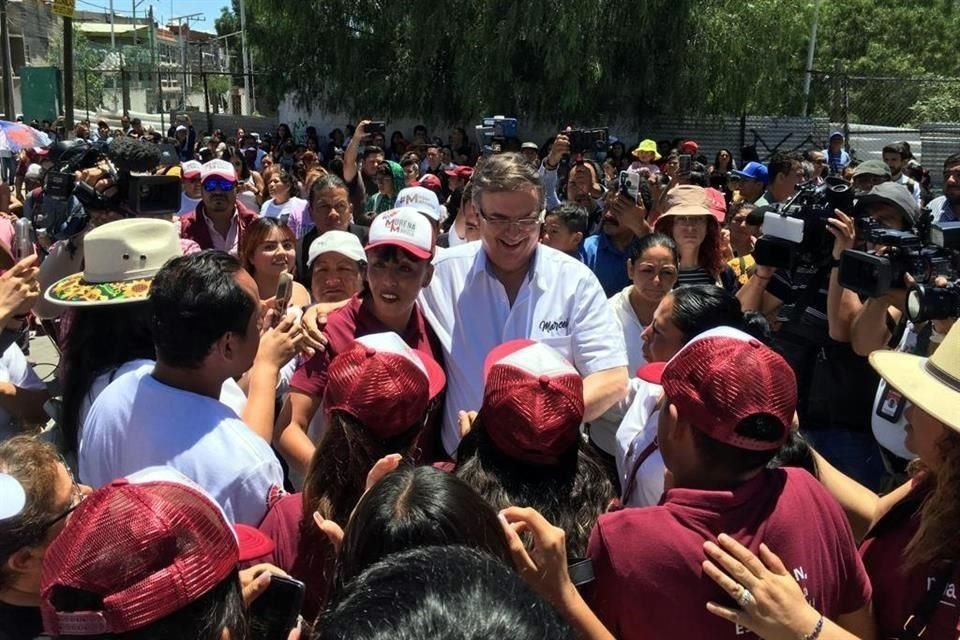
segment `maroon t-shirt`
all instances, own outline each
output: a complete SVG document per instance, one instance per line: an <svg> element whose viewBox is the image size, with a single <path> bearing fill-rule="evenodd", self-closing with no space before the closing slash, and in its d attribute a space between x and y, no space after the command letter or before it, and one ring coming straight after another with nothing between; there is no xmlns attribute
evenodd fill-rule
<svg viewBox="0 0 960 640"><path fill-rule="evenodd" d="M328 347L300 365L293 374L290 384L291 390L322 399L327 383L327 370L330 363L337 354L349 348L357 337L391 331L372 313L370 300L356 295L348 304L332 313L329 317L324 332L329 340ZM408 346L432 357L440 366L444 366L443 352L439 340L416 304L407 326L400 336ZM421 454L417 458L418 462L427 463L444 456L437 456L444 451L439 442L439 434L444 403L440 397L416 444Z"/></svg>
<svg viewBox="0 0 960 640"><path fill-rule="evenodd" d="M878 627L878 638L892 637L902 632L905 622L920 607L937 576L936 568L927 566L905 571L905 549L920 525L920 509L933 488L927 483L918 483L906 496L876 523L861 545L860 554L874 589L873 608ZM955 570L940 598L939 604L929 619L924 638L954 640L960 630L960 604L958 600L957 587L960 571Z"/></svg>
<svg viewBox="0 0 960 640"><path fill-rule="evenodd" d="M703 542L726 532L757 554L761 541L767 544L791 570L813 606L831 619L860 609L870 601L871 589L848 523L839 505L813 477L801 469L765 470L733 491L668 490L657 507L631 508L601 516L592 534L588 549L596 577L586 593L588 603L613 635L621 640L659 638L730 638L755 637L748 631L709 613L704 606L710 600L736 607L731 598L702 571Z"/></svg>
<svg viewBox="0 0 960 640"><path fill-rule="evenodd" d="M272 539L275 545L274 551L259 562L269 562L284 570L293 577L305 583L305 594L302 612L305 619L312 622L320 611L325 607L335 568L335 551L328 539L315 525L311 519L302 525L303 513L303 494L297 493L282 497L269 511L260 525L259 530Z"/></svg>

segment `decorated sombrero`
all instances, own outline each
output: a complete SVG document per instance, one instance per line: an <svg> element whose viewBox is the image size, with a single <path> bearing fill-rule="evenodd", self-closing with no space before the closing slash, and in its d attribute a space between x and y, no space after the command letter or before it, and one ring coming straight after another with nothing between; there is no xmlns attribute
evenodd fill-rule
<svg viewBox="0 0 960 640"><path fill-rule="evenodd" d="M116 221L98 227L84 236L84 271L66 277L51 285L44 294L45 299L52 303L64 306L89 306L138 302L148 298L153 277L169 259L182 255L181 245L174 223L165 220L136 218Z"/></svg>

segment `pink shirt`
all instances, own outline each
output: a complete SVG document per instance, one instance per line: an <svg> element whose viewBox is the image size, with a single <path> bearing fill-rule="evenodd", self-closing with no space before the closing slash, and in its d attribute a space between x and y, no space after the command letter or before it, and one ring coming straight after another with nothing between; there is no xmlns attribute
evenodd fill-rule
<svg viewBox="0 0 960 640"><path fill-rule="evenodd" d="M208 217L204 216L204 220L209 230L214 249L224 251L236 256L238 255L238 248L239 228L236 211L231 220L231 224L225 238L216 230L213 223Z"/></svg>

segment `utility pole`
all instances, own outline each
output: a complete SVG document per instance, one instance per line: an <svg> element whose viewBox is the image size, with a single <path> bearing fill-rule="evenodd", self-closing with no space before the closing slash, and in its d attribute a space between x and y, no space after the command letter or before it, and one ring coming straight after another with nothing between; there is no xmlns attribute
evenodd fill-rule
<svg viewBox="0 0 960 640"><path fill-rule="evenodd" d="M111 48L113 52L116 52L116 48L114 24L114 15L113 0L110 0L109 5L110 18L111 38Z"/></svg>
<svg viewBox="0 0 960 640"><path fill-rule="evenodd" d="M820 0L815 0L813 21L807 55L807 61L804 79L802 117L806 117L808 113L809 103L809 97L815 53L817 34Z"/></svg>
<svg viewBox="0 0 960 640"><path fill-rule="evenodd" d="M3 78L3 92L5 115L7 120L12 121L15 119L15 111L13 85L13 76L12 61L9 43L9 31L7 7L7 0L0 0L0 62L2 62Z"/></svg>
<svg viewBox="0 0 960 640"><path fill-rule="evenodd" d="M179 25L178 34L180 39L181 51L181 62L183 70L183 80L181 89L183 109L186 110L187 104L187 79L189 71L188 67L187 40L184 30L185 23L189 29L189 22L200 22L205 19L202 13L194 13L192 14L174 17L169 19L169 24L179 21Z"/></svg>
<svg viewBox="0 0 960 640"><path fill-rule="evenodd" d="M74 126L74 73L73 50L73 19L68 17L63 17L63 74L64 96L64 123L66 132L70 132Z"/></svg>
<svg viewBox="0 0 960 640"><path fill-rule="evenodd" d="M239 5L240 9L241 31L242 57L244 88L244 93L241 105L241 115L249 115L251 112L250 104L251 90L249 57L248 50L246 33L245 0L240 0Z"/></svg>

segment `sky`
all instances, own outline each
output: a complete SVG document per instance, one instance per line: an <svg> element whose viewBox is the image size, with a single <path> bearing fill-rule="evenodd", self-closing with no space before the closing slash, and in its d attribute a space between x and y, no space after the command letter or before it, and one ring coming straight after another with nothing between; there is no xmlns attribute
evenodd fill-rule
<svg viewBox="0 0 960 640"><path fill-rule="evenodd" d="M155 17L161 25L165 24L169 18L196 13L202 14L205 20L201 22L191 22L190 26L193 31L215 32L214 22L220 14L222 7L230 5L230 0L144 0L137 6L137 16L146 15L149 5L153 5ZM75 0L76 8L82 10L98 10L109 11L110 0ZM134 0L113 0L113 9L119 15L127 16L131 15Z"/></svg>

